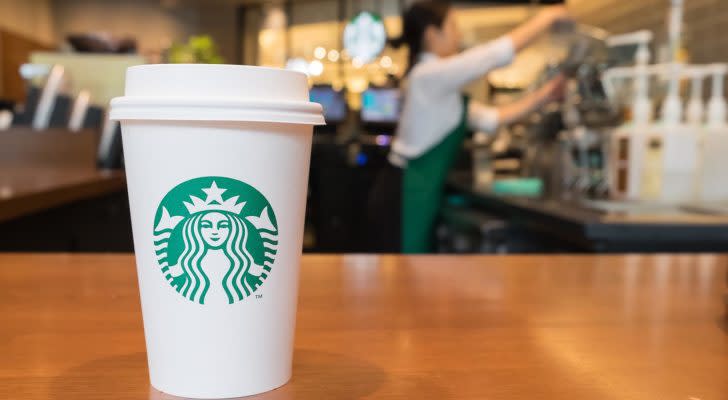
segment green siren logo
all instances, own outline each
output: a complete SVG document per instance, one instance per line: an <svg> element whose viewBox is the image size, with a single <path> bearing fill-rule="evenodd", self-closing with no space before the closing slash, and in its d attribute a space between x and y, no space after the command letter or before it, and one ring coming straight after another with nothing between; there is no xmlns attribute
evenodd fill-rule
<svg viewBox="0 0 728 400"><path fill-rule="evenodd" d="M154 247L162 274L176 291L189 300L201 304L226 303L230 304L248 297L260 287L270 272L277 252L278 238L278 227L274 211L265 197L253 187L240 181L223 177L202 177L189 180L178 185L163 198L157 210L154 223Z"/></svg>

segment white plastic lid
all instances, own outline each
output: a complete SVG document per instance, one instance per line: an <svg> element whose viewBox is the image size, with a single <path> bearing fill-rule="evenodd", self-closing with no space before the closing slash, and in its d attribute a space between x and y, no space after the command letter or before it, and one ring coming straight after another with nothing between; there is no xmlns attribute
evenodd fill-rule
<svg viewBox="0 0 728 400"><path fill-rule="evenodd" d="M309 101L307 76L303 73L272 68L234 65L206 64L150 64L127 68L125 91L125 96L112 99L110 115L111 120L179 120L202 121L243 121L323 125L324 121L321 104Z"/></svg>

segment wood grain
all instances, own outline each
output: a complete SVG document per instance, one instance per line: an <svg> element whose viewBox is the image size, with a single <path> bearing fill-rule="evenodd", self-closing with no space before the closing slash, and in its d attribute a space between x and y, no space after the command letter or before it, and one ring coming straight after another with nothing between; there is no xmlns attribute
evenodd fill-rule
<svg viewBox="0 0 728 400"><path fill-rule="evenodd" d="M36 132L26 128L14 128L9 131L0 132L0 221L8 220L13 218L77 201L125 190L125 177L122 171L97 170L95 163L98 133L87 131L73 133L63 130L51 130Z"/></svg>
<svg viewBox="0 0 728 400"><path fill-rule="evenodd" d="M293 380L284 387L254 398L273 399L728 399L728 328L725 323L723 296L726 283L726 256L708 255L674 256L629 256L510 256L506 257L307 256L303 259ZM172 399L149 387L134 263L131 255L58 255L0 254L0 399Z"/></svg>
<svg viewBox="0 0 728 400"><path fill-rule="evenodd" d="M0 168L24 166L53 166L96 168L96 158L99 140L99 133L92 130L85 130L78 132L72 132L65 129L53 128L35 132L30 126L14 126L8 130L0 132Z"/></svg>
<svg viewBox="0 0 728 400"><path fill-rule="evenodd" d="M30 61L30 56L32 52L42 50L51 50L50 46L23 36L0 28L0 98L9 99L16 102L21 102L25 101L26 93L26 83L21 77L19 71L21 65Z"/></svg>

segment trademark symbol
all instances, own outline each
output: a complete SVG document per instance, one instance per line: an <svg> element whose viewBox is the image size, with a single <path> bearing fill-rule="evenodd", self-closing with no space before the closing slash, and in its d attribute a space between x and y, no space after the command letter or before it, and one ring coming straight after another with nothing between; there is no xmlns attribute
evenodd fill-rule
<svg viewBox="0 0 728 400"><path fill-rule="evenodd" d="M263 296L262 294L256 294L255 297L256 295L256 299L260 299L264 297Z"/></svg>

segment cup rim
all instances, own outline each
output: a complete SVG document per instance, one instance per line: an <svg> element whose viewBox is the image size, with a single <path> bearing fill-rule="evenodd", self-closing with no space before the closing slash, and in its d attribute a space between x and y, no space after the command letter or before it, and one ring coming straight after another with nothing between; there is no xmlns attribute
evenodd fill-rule
<svg viewBox="0 0 728 400"><path fill-rule="evenodd" d="M242 70L242 69L273 72L272 73L298 74L307 78L305 73L298 71L271 67L234 64L213 64L191 63L159 63L155 64L142 64L128 67L127 70L137 70L166 68L179 69L185 68L202 69L217 68Z"/></svg>
<svg viewBox="0 0 728 400"><path fill-rule="evenodd" d="M189 99L166 97L143 97L125 96L111 99L111 110L109 116L111 120L123 121L128 120L163 120L261 122L302 124L313 125L325 125L322 106L316 102L293 101L284 101L248 100L232 98L208 97L201 97Z"/></svg>
<svg viewBox="0 0 728 400"><path fill-rule="evenodd" d="M165 120L255 122L263 122L324 125L323 108L320 104L310 101L307 76L300 72L277 68L227 64L145 64L129 67L126 74L125 95L111 100L109 116L110 120Z"/></svg>

